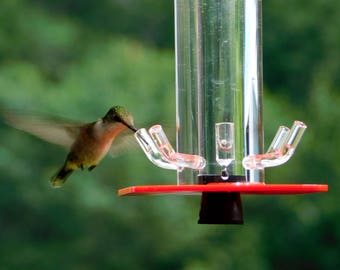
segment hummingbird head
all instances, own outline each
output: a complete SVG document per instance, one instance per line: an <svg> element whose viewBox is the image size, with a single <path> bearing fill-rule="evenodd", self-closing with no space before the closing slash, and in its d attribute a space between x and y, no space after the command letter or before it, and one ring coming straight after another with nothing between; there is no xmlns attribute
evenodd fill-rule
<svg viewBox="0 0 340 270"><path fill-rule="evenodd" d="M115 106L111 108L110 109L103 118L104 121L107 122L113 122L111 123L119 122L126 126L127 127L134 132L138 131L137 130L134 126L134 123L132 115L123 107L121 106Z"/></svg>

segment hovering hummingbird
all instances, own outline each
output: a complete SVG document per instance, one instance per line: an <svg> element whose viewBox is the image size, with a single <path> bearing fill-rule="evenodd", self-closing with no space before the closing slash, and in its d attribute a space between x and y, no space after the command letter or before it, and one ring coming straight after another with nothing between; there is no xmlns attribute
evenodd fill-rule
<svg viewBox="0 0 340 270"><path fill-rule="evenodd" d="M10 113L6 113L5 117L8 123L16 128L23 130L48 141L68 148L69 152L63 165L57 173L52 177L51 181L52 187L61 187L73 171L87 167L89 171L93 170L108 152L114 153L123 143L126 134L120 134L125 130L138 131L134 126L133 116L123 107L119 106L114 106L101 118L94 122L86 124L71 122L52 121L37 117L32 118L23 116L19 116ZM123 138L115 140L118 135Z"/></svg>

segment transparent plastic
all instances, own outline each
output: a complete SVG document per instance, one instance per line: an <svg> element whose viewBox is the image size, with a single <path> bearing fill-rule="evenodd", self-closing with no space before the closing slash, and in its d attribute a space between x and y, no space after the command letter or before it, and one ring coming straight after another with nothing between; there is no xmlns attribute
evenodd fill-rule
<svg viewBox="0 0 340 270"><path fill-rule="evenodd" d="M215 129L216 161L222 168L221 174L222 180L228 180L229 176L228 167L235 159L235 148L234 143L235 145L234 128L234 123L228 122L224 122L220 123L215 123Z"/></svg>
<svg viewBox="0 0 340 270"><path fill-rule="evenodd" d="M268 149L268 151L264 154L254 155L250 155L244 158L242 163L245 169L252 170L262 170L267 167L278 166L288 161L294 153L294 152L302 137L304 132L307 127L303 122L299 121L295 121L291 129L286 127L282 126L278 129L277 133Z"/></svg>
<svg viewBox="0 0 340 270"><path fill-rule="evenodd" d="M145 129L140 129L135 133L135 137L140 145L144 151L149 160L154 164L162 168L176 170L180 171L184 168L189 168L195 170L203 169L206 164L205 159L197 155L193 155L178 153L174 150L162 128L160 125L155 125L150 128L148 133Z"/></svg>
<svg viewBox="0 0 340 270"><path fill-rule="evenodd" d="M178 182L183 184L197 183L198 175L219 175L224 167L216 158L215 123L232 122L234 126L234 161L228 166L228 170L231 175L243 177L250 182L262 182L264 178L263 171L246 171L241 164L244 156L263 153L262 95L262 73L261 0L227 0L223 1L209 0L175 0L176 71L177 152L198 155L206 159L207 164L203 169L197 170L185 169L178 174Z"/></svg>
<svg viewBox="0 0 340 270"><path fill-rule="evenodd" d="M143 128L136 131L134 135L145 154L151 162L157 166L166 169L179 170L182 168L179 168L176 164L170 163L166 160L161 152L153 140L148 133L146 129Z"/></svg>
<svg viewBox="0 0 340 270"><path fill-rule="evenodd" d="M280 126L276 134L267 151L267 153L274 153L279 152L284 148L287 136L290 130L289 128L284 126Z"/></svg>

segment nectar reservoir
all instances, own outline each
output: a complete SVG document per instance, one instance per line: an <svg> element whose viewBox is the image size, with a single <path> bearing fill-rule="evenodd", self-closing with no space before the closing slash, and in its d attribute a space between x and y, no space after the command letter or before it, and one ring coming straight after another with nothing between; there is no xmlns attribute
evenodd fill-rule
<svg viewBox="0 0 340 270"><path fill-rule="evenodd" d="M175 0L176 70L177 126L177 148L178 152L202 156L206 161L206 166L198 171L185 168L178 172L178 183L182 184L226 181L237 181L264 182L264 170L245 170L241 163L245 156L263 154L262 94L261 9L261 0Z"/></svg>

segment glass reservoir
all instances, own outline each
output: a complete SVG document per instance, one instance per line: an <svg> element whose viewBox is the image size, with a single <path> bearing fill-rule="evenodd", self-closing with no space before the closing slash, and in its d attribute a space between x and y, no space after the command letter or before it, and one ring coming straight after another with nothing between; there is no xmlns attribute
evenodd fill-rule
<svg viewBox="0 0 340 270"><path fill-rule="evenodd" d="M176 91L177 152L202 156L206 161L206 166L198 171L187 168L178 171L178 184L204 183L214 181L236 181L263 182L264 176L264 170L245 170L241 163L245 156L263 154L262 93L262 79L261 1L257 0L175 0Z"/></svg>

